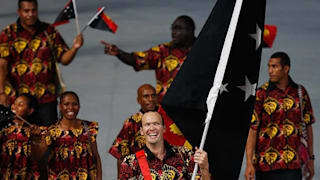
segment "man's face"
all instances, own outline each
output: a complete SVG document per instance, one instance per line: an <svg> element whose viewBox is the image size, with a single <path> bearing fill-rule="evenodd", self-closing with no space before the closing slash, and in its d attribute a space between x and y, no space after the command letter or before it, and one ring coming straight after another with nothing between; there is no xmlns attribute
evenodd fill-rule
<svg viewBox="0 0 320 180"><path fill-rule="evenodd" d="M20 7L17 12L20 18L21 22L22 25L28 27L29 27L33 26L36 22L38 18L38 11L36 3L32 2L23 1L20 3Z"/></svg>
<svg viewBox="0 0 320 180"><path fill-rule="evenodd" d="M173 45L180 47L184 45L188 39L193 38L193 32L192 32L190 27L185 23L183 19L176 19L173 23L171 27L172 39Z"/></svg>
<svg viewBox="0 0 320 180"><path fill-rule="evenodd" d="M144 135L146 142L146 144L152 145L156 145L163 142L163 134L165 131L165 127L162 121L160 114L156 112L151 112L144 114L144 116L142 118L142 126L140 131L141 135Z"/></svg>
<svg viewBox="0 0 320 180"><path fill-rule="evenodd" d="M139 90L138 94L138 98L137 98L139 105L140 103L141 108L144 112L153 111L156 109L157 103L157 96L155 90L149 87L143 87L143 88Z"/></svg>
<svg viewBox="0 0 320 180"><path fill-rule="evenodd" d="M270 81L274 83L278 83L286 77L288 76L289 68L289 66L282 66L280 63L280 58L272 58L269 60L268 67L269 77Z"/></svg>

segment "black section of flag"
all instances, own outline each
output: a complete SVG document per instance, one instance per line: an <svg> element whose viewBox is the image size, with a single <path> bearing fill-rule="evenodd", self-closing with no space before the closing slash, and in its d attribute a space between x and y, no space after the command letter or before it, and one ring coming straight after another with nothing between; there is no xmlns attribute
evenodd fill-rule
<svg viewBox="0 0 320 180"><path fill-rule="evenodd" d="M110 17L109 17L102 11L97 17L97 18L93 20L89 26L93 28L105 31L109 31L115 33L117 29L117 25L112 21Z"/></svg>
<svg viewBox="0 0 320 180"><path fill-rule="evenodd" d="M75 16L72 0L69 0L68 2L59 14L55 20L55 23L54 21L53 26L56 26L64 24L69 22L69 19L74 19L75 17Z"/></svg>
<svg viewBox="0 0 320 180"><path fill-rule="evenodd" d="M248 86L257 83L259 74L262 47L261 43L265 14L265 0L244 0L242 6L238 23L227 66L223 80L224 90L219 92L204 149L208 152L210 167L210 171L217 180L233 180L238 179L241 168L248 131L253 109L254 99L254 92L249 93L250 88L243 88L246 82ZM235 0L218 0L187 58L163 99L162 104L168 115L173 119L187 139L194 146L199 146L203 130L207 109L206 100L211 87L212 87L224 42L235 4ZM258 42L254 37L255 32L259 32ZM255 90L256 86L252 89Z"/></svg>

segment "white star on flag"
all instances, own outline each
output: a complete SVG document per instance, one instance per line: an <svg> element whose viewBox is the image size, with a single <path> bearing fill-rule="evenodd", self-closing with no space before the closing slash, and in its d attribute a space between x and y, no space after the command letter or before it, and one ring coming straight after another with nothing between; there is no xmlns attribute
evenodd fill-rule
<svg viewBox="0 0 320 180"><path fill-rule="evenodd" d="M228 91L226 87L228 86L228 83L224 84L221 84L220 91L219 90L220 96L225 90L225 92L229 92Z"/></svg>
<svg viewBox="0 0 320 180"><path fill-rule="evenodd" d="M255 96L256 89L257 83L251 84L246 75L245 77L245 85L243 86L236 86L239 88L244 91L245 91L245 101L247 101L247 99L251 96L249 95Z"/></svg>
<svg viewBox="0 0 320 180"><path fill-rule="evenodd" d="M261 36L262 32L259 26L258 25L257 23L256 25L256 33L254 34L249 34L252 38L256 40L256 50L260 47L261 41Z"/></svg>

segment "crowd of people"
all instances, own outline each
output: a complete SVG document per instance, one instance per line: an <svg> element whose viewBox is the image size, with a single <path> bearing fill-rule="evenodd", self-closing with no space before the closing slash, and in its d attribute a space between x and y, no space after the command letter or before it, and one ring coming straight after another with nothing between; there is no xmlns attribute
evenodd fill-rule
<svg viewBox="0 0 320 180"><path fill-rule="evenodd" d="M40 21L38 17L38 5L37 0L18 0L18 18L16 22L6 27L0 34L0 104L11 107L11 111L15 114L13 120L1 122L0 133L0 179L94 179L101 180L103 170L96 140L99 127L98 123L79 119L80 100L77 94L72 91L59 92L60 86L58 79L56 62L65 65L70 64L83 44L83 37L81 33L75 37L72 47L69 48L59 33L52 25ZM109 153L117 159L118 179L167 179L174 180L191 179L195 162L200 166L196 179L208 180L213 178L209 169L208 156L206 152L196 147L194 149L171 144L164 139L164 134L167 130L166 119L162 113L160 104L164 95L181 67L195 40L195 25L191 17L183 15L176 18L171 26L172 36L172 41L151 48L145 51L128 53L113 44L103 41L105 54L115 56L124 63L131 66L137 71L148 69L155 70L157 83L155 88L149 84L142 84L137 91L137 101L141 108L138 112L129 117L125 120L122 128L110 148ZM290 58L285 52L277 52L271 56L268 66L270 80L259 88L256 94L256 100L253 116L246 147L246 153L247 163L245 176L247 180L258 179L286 180L301 179L306 173L308 179L312 179L314 172L313 132L312 125L315 121L309 96L305 88L301 85L295 83L289 75L290 67ZM58 109L61 116L58 118Z"/></svg>

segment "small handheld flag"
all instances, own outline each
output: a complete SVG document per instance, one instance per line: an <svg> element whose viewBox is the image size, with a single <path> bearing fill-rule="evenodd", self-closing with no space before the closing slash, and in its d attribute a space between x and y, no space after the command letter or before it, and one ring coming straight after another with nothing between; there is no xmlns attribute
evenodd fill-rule
<svg viewBox="0 0 320 180"><path fill-rule="evenodd" d="M55 20L53 24L53 26L56 26L64 24L69 23L69 19L74 19L75 17L74 5L72 1L73 0L69 0L64 7Z"/></svg>
<svg viewBox="0 0 320 180"><path fill-rule="evenodd" d="M111 18L104 13L104 11L105 7L101 7L103 8L99 8L98 11L88 23L82 30L81 32L84 32L88 26L89 26L96 29L107 31L109 31L113 33L116 33L117 28L117 24L115 24Z"/></svg>
<svg viewBox="0 0 320 180"><path fill-rule="evenodd" d="M263 47L266 48L272 48L273 43L276 37L277 31L277 26L273 25L264 25L263 43Z"/></svg>
<svg viewBox="0 0 320 180"><path fill-rule="evenodd" d="M0 104L0 121L1 123L9 121L11 121L15 118L13 117L16 117L24 122L30 126L31 126L31 124L23 118L21 116L17 115L13 112L12 113L11 109L5 106Z"/></svg>

